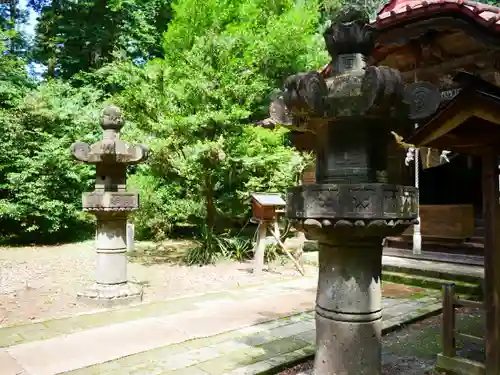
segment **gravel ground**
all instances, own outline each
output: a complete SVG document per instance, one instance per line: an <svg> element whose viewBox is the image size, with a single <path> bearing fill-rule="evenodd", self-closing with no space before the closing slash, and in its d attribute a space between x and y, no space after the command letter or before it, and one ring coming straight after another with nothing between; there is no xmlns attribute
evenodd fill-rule
<svg viewBox="0 0 500 375"><path fill-rule="evenodd" d="M435 316L386 335L383 339L383 375L445 375L434 369L437 354L441 351L440 336L441 316ZM462 308L457 310L456 328L460 332L480 336L484 334L483 321L484 315L476 309ZM484 361L484 348L472 342L457 340L457 353L466 358L478 361ZM280 372L279 375L313 375L313 361L308 361L287 370Z"/></svg>
<svg viewBox="0 0 500 375"><path fill-rule="evenodd" d="M93 281L95 256L92 241L82 243L43 247L0 248L0 326L16 324L92 311L90 307L76 301L76 292ZM263 272L258 278L248 271L252 268L250 263L225 262L212 266L188 267L179 263L182 253L192 244L186 241L169 241L158 248L149 243L138 244L138 250L131 254L129 266L129 280L138 282L144 285L144 298L145 302L204 292L233 288L239 286L278 280L299 275L291 264L277 264L268 272ZM316 272L316 267L308 267L308 273Z"/></svg>

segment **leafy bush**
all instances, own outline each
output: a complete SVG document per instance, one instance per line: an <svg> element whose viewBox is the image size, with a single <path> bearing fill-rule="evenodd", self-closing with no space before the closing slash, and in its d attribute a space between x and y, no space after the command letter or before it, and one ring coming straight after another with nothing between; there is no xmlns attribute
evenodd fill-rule
<svg viewBox="0 0 500 375"><path fill-rule="evenodd" d="M264 259L265 263L271 263L275 261L281 257L281 250L277 244L270 244L266 246L264 255Z"/></svg>
<svg viewBox="0 0 500 375"><path fill-rule="evenodd" d="M238 235L234 236L229 232L218 234L212 229L205 225L202 228L199 238L197 239L198 245L188 251L185 258L185 262L189 265L197 265L212 264L221 259L230 259L242 262L251 258L253 254L253 245L251 239Z"/></svg>
<svg viewBox="0 0 500 375"><path fill-rule="evenodd" d="M229 233L226 233L216 238L218 244L222 254L225 258L235 260L241 262L252 258L253 254L253 246L251 238L246 238L242 236L233 236Z"/></svg>
<svg viewBox="0 0 500 375"><path fill-rule="evenodd" d="M221 258L222 252L213 229L207 226L203 226L199 237L197 240L198 245L188 250L185 258L185 262L189 265L199 265L214 264L217 260Z"/></svg>
<svg viewBox="0 0 500 375"><path fill-rule="evenodd" d="M307 157L285 144L286 129L265 130L253 123L267 115L270 96L287 75L323 65L329 60L318 32L320 26L319 1L209 0L201 3L194 0L174 0L171 14L169 1L157 0L134 5L118 3L103 14L98 24L107 24L109 14L120 15L108 39L81 50L77 44L59 43L69 40L81 30L94 30L80 15L93 11L98 4L89 2L75 8L68 25L68 17L53 18L54 14L70 11L58 3L43 5L35 42L37 49L30 54L47 63L48 76L61 78L37 82L29 78L25 70L27 61L15 56L8 35L0 45L0 119L2 148L0 152L0 237L15 242L54 242L74 240L92 233L93 217L81 212L81 193L93 190L95 168L71 160L69 146L76 140L92 143L100 137L99 116L107 98L120 106L127 118L123 139L148 145L152 151L149 163L129 168L129 187L141 193L141 209L134 214L138 238L162 239L173 234L176 228L189 225L199 228L199 247L188 257L192 263L212 263L220 256L247 259L250 246L246 240L213 235L222 228L241 226L250 216L249 191L283 192L297 183L299 174L307 163ZM76 31L68 27L76 19L82 22Z"/></svg>
<svg viewBox="0 0 500 375"><path fill-rule="evenodd" d="M71 158L69 150L72 143L77 140L92 142L96 140L99 132L98 120L101 108L102 93L90 88L75 89L68 84L60 82L48 82L29 92L19 104L17 108L6 113L0 111L0 122L3 130L0 134L0 141L4 146L0 151L0 218L1 236L12 241L42 243L78 239L80 234L87 235L91 233L92 216L83 214L81 208L81 193L91 190L95 171L90 167L76 162Z"/></svg>

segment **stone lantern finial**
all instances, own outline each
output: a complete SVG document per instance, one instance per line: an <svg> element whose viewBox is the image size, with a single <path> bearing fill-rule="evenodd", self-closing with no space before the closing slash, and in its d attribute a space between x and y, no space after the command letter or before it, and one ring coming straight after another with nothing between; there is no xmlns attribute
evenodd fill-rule
<svg viewBox="0 0 500 375"><path fill-rule="evenodd" d="M369 16L367 11L361 7L353 4L348 7L344 8L340 13L333 18L331 24L324 33L324 38L327 50L334 61L338 56L348 54L361 54L368 57L375 44L375 29L369 23Z"/></svg>
<svg viewBox="0 0 500 375"><path fill-rule="evenodd" d="M120 131L124 124L124 120L122 116L120 108L116 106L112 105L104 109L101 120L101 127L104 131L109 130L114 130L118 132Z"/></svg>

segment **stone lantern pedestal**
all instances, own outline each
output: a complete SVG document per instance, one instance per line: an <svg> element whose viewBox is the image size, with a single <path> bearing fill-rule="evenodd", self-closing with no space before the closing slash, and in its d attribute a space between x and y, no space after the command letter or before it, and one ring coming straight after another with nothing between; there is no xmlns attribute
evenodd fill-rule
<svg viewBox="0 0 500 375"><path fill-rule="evenodd" d="M382 241L384 237L400 234L410 225L415 222L412 217L417 194L416 188L374 183L376 184L330 184L306 185L290 189L288 199L287 216L294 218L295 227L305 232L307 238L317 240L319 248L319 277L316 304L316 322L317 350L315 360L315 375L381 375L381 347L382 311L381 288Z"/></svg>
<svg viewBox="0 0 500 375"><path fill-rule="evenodd" d="M96 166L96 179L95 188L93 192L83 194L83 210L94 214L97 220L96 237L96 254L97 252L95 283L86 289L78 293L78 298L85 301L106 306L125 303L133 303L142 301L142 289L139 285L128 282L127 273L127 221L129 213L139 208L139 198L138 194L126 191L126 169L128 165L140 163L147 159L148 149L141 145L136 146L125 143L119 137L119 132L123 125L123 121L119 109L115 107L109 107L104 112L101 124L103 131L103 140L92 145L79 142L73 144L71 150L73 155L77 160Z"/></svg>
<svg viewBox="0 0 500 375"><path fill-rule="evenodd" d="M344 13L331 24L324 34L326 44L333 61L324 72L299 73L287 79L284 86L282 101L297 123L304 124L316 135L316 184L299 186L289 190L287 200L287 216L299 231L303 231L308 239L319 241L319 278L316 302L316 322L317 350L315 360L315 375L381 375L381 350L382 310L381 287L382 242L384 237L400 235L408 226L417 223L418 190L411 186L402 186L391 180L387 170L389 142L393 141L390 130L399 130L398 126L413 126L407 119L409 107L404 101L404 84L399 72L386 67L367 66L365 62L374 44L374 30L369 26L368 19L358 8Z"/></svg>

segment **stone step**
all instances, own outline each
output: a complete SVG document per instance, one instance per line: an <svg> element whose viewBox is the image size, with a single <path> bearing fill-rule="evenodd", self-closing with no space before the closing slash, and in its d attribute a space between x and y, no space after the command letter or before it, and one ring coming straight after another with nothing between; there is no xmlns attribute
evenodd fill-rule
<svg viewBox="0 0 500 375"><path fill-rule="evenodd" d="M388 247L384 247L384 255L396 257L400 258L420 260L435 261L445 263L470 265L483 267L484 263L484 257L480 255L466 255L447 252L427 251L422 251L421 254L414 254L412 250L406 249Z"/></svg>
<svg viewBox="0 0 500 375"><path fill-rule="evenodd" d="M480 266L460 264L452 264L444 262L401 258L384 255L382 261L384 271L397 272L445 280L458 281L475 284L480 284L484 278L484 268Z"/></svg>
<svg viewBox="0 0 500 375"><path fill-rule="evenodd" d="M484 250L484 243L467 242L462 240L441 238L430 239L424 237L422 240L422 251L431 252L451 253L467 255L482 255ZM385 247L408 250L412 250L412 237L405 238L397 237L387 237L386 240Z"/></svg>
<svg viewBox="0 0 500 375"><path fill-rule="evenodd" d="M383 280L404 284L432 289L441 289L444 282L456 282L458 293L479 298L482 294L482 287L484 276L484 270L482 266L466 264L457 264L427 260L395 257L384 255L382 259L383 270L382 275ZM318 252L309 252L304 254L304 263L318 266Z"/></svg>
<svg viewBox="0 0 500 375"><path fill-rule="evenodd" d="M482 294L484 278L484 269L482 266L462 264L454 264L447 262L440 262L436 261L395 257L384 255L382 260L383 268L383 273L382 277L384 280L433 289L441 289L444 282L454 282L457 286L457 292L463 294L480 298Z"/></svg>
<svg viewBox="0 0 500 375"><path fill-rule="evenodd" d="M469 238L466 242L466 243L483 244L484 246L484 236L481 236L476 234L475 236Z"/></svg>

